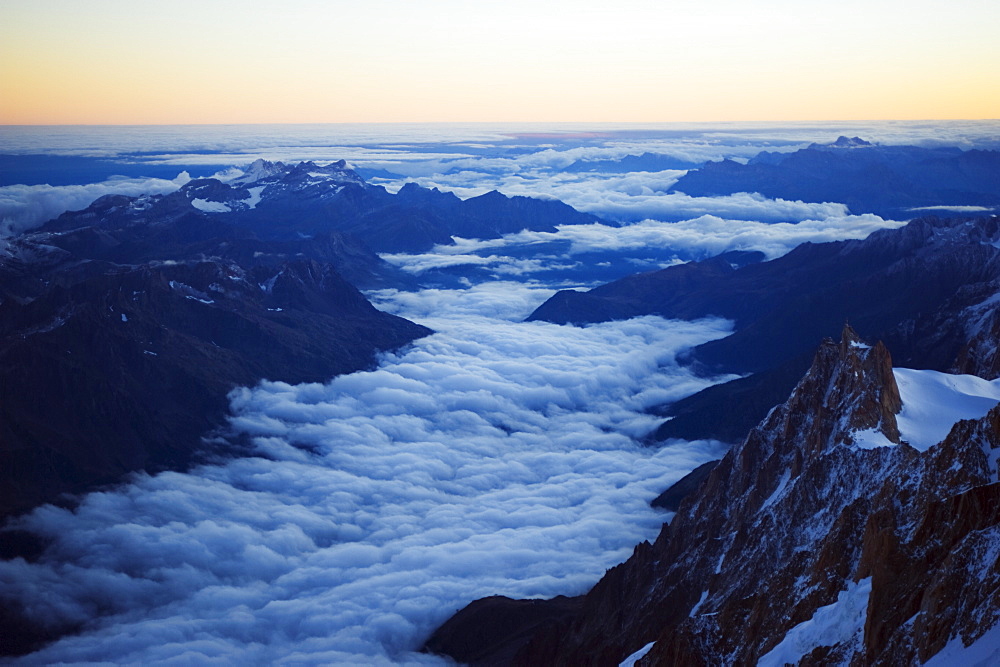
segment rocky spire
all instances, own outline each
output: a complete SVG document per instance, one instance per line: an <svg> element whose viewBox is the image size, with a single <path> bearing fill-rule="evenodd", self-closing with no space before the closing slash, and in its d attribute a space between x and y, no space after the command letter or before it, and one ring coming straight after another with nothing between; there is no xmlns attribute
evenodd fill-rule
<svg viewBox="0 0 1000 667"><path fill-rule="evenodd" d="M816 354L811 368L796 388L782 411L787 436L800 441L805 452L821 453L834 446L855 444L859 433L881 434L893 445L901 441L895 417L902 407L899 391L892 370L891 354L881 342L871 345L865 344L849 324L845 323L839 345L828 339L822 342Z"/></svg>

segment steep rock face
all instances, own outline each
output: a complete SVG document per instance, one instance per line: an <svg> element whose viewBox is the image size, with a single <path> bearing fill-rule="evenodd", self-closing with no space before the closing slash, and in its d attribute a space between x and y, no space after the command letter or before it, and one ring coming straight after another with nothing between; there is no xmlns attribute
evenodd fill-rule
<svg viewBox="0 0 1000 667"><path fill-rule="evenodd" d="M835 660L859 664L908 664L931 657L955 635L969 642L996 624L1000 610L1000 504L996 459L1000 449L1000 407L978 420L957 423L943 442L922 452L902 443L895 415L901 406L888 352L881 343L869 348L848 328L841 343L824 342L811 368L786 403L778 407L722 460L651 545L640 545L631 559L613 569L585 596L581 613L555 630L536 635L512 660L512 664L615 664L652 641L656 643L641 664L690 665L765 663L827 664Z"/></svg>

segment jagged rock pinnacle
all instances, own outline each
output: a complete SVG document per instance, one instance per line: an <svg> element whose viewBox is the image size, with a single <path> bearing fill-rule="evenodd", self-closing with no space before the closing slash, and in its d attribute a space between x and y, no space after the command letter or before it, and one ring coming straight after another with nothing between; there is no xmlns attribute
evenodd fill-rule
<svg viewBox="0 0 1000 667"><path fill-rule="evenodd" d="M785 433L797 432L804 451L819 454L834 446L855 443L855 433L873 430L885 436L890 442L898 444L900 437L895 415L902 409L902 403L893 373L891 354L881 342L871 345L866 344L849 324L845 324L839 344L827 339L820 345L810 369L793 393L783 413Z"/></svg>

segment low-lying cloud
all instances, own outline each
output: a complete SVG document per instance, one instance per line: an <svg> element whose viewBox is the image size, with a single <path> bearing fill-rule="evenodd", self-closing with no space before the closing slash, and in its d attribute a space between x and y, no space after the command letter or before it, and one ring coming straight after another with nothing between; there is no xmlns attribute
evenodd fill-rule
<svg viewBox="0 0 1000 667"><path fill-rule="evenodd" d="M492 594L532 597L582 593L641 540L653 537L664 519L647 505L652 497L693 467L722 453L717 443L695 443L657 450L643 449L632 440L656 425L644 407L691 393L708 384L677 366L675 356L681 349L728 334L729 324L716 320L687 323L645 318L580 328L518 321L552 291L508 282L467 289L376 294L383 307L425 323L440 332L386 358L378 370L339 377L326 384L291 385L269 382L232 394L234 428L253 437L258 455L181 474L141 475L122 489L88 495L75 512L45 506L24 520L23 525L54 540L39 563L0 562L0 594L20 601L35 620L57 624L83 623L84 630L29 657L26 662L86 661L371 664L384 662L439 663L439 659L412 653L439 622L476 597Z"/></svg>
<svg viewBox="0 0 1000 667"><path fill-rule="evenodd" d="M597 224L560 226L557 232L524 231L497 239L484 240L455 238L453 245L437 246L425 254L386 254L381 257L410 273L418 275L432 270L460 266L483 266L499 273L518 274L577 269L579 265L572 261L574 256L599 253L614 253L639 260L648 256L663 264L663 251L671 253L673 263L707 258L729 251L759 251L769 260L782 256L802 243L820 243L852 239L863 239L876 230L903 226L904 222L885 220L873 214L843 215L794 223L765 223L754 221L725 219L709 215L674 223L651 220L619 226ZM522 252L531 245L556 244L562 249L559 255L543 255L527 261L500 253L505 250Z"/></svg>
<svg viewBox="0 0 1000 667"><path fill-rule="evenodd" d="M617 227L596 224L559 227L559 235L571 241L571 252L578 253L605 250L627 251L653 247L673 248L681 257L698 259L736 250L761 252L770 260L785 254L803 242L817 243L864 238L876 230L904 226L903 222L887 221L876 215L856 215L837 215L819 219L804 220L797 223L765 223L751 220L727 219L712 215L704 215L694 219L673 223L666 223L653 220ZM520 238L528 238L537 233L523 232Z"/></svg>
<svg viewBox="0 0 1000 667"><path fill-rule="evenodd" d="M730 219L766 222L791 222L849 215L845 204L828 202L813 203L790 200L768 198L756 193L737 193L725 196L693 197L683 193L667 193L684 171L634 172L623 174L575 174L563 173L526 175L522 174L483 174L472 170L457 173L407 179L428 188L435 187L453 192L463 198L473 197L495 189L509 196L519 195L563 201L577 209L612 221L635 222L647 219L678 221L702 215L713 215Z"/></svg>
<svg viewBox="0 0 1000 667"><path fill-rule="evenodd" d="M553 292L547 285L491 283L465 289L373 294L382 308L426 324L439 332L383 359L378 369L307 386L268 382L232 394L233 429L252 438L255 455L178 474L139 475L121 488L87 495L74 511L46 505L18 523L52 541L38 562L0 561L0 596L41 624L81 630L22 660L27 664L109 661L119 663L442 663L413 652L435 626L472 599L491 594L532 597L582 593L640 541L655 536L663 518L647 502L693 467L722 453L718 442L682 443L655 451L635 442L658 423L644 408L691 394L710 383L676 365L677 353L730 332L726 321L673 322L651 317L580 327L520 321ZM553 234L525 232L494 241L464 240L419 256L393 258L414 273L470 263L517 275L574 262L574 255L615 251L639 263L650 248L668 249L680 259L694 259L730 250L759 250L774 258L800 243L863 237L875 229L901 225L872 216L850 216L841 204L791 202L747 194L703 199L668 193L683 171L588 174L560 173L571 162L653 152L693 162L784 150L846 134L886 143L995 145L995 123L949 123L666 126L644 134L634 128L609 128L608 140L578 146L553 134L551 145L517 135L551 127L315 126L64 130L0 128L2 152L110 156L162 150L161 161L219 164L221 159L349 159L356 165L382 168L468 197L495 188L505 193L561 199L580 209L629 224L568 226ZM105 194L166 193L184 182L137 179L71 187L0 187L1 235L22 231ZM551 244L545 255L513 251L536 244Z"/></svg>
<svg viewBox="0 0 1000 667"><path fill-rule="evenodd" d="M172 180L153 178L117 178L98 183L82 185L53 186L49 185L16 185L0 187L0 239L10 237L38 226L67 211L84 209L101 196L116 194L131 196L146 194L167 194L176 190L191 179L185 171Z"/></svg>
<svg viewBox="0 0 1000 667"><path fill-rule="evenodd" d="M108 156L142 152L249 153L270 149L384 146L415 153L437 145L473 150L478 153L503 148L567 150L580 147L603 150L581 156L610 157L616 153L658 152L695 162L726 157L751 156L760 150L782 150L813 142L834 141L838 135L857 136L885 144L954 145L965 147L997 148L996 121L898 121L836 122L744 123L675 123L647 125L605 123L411 124L327 124L196 126L130 126L85 127L75 131L60 127L0 127L0 152ZM538 132L548 135L544 143L529 139ZM599 133L595 137L580 139L579 133Z"/></svg>

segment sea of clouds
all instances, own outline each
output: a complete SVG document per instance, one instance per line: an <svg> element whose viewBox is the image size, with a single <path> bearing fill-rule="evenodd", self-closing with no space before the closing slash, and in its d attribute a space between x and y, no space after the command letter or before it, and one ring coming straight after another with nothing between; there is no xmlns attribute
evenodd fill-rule
<svg viewBox="0 0 1000 667"><path fill-rule="evenodd" d="M674 125L643 133L629 128L574 135L578 128L454 126L242 126L212 128L0 128L0 153L47 153L154 160L161 164L247 164L257 157L286 161L347 159L358 167L386 170L376 181L393 190L409 180L472 197L488 190L559 199L607 219L608 224L561 227L556 234L525 232L493 241L463 240L418 256L394 255L388 259L417 275L435 269L487 268L504 280L447 289L372 294L379 307L424 324L438 332L382 359L378 369L302 386L267 382L232 394L232 431L252 440L252 455L179 473L136 476L120 488L86 495L75 509L42 506L16 524L50 541L38 561L0 560L0 596L41 625L81 631L22 659L27 665L67 662L172 662L373 664L440 661L414 652L433 628L474 598L496 594L524 597L582 594L641 541L655 536L666 517L647 503L688 471L724 452L721 443L695 442L648 450L637 442L659 422L644 409L692 394L716 380L697 378L675 361L686 348L729 334L725 321L673 322L651 317L580 327L521 321L569 277L543 284L522 281L540 271L582 263L594 253L617 253L622 261L671 263L732 250L759 250L772 259L800 243L855 238L902 223L851 214L840 204L772 200L750 193L709 199L667 193L683 170L613 174L562 171L574 163L655 152L688 162L753 156L760 150L791 150L845 133L888 143L950 143L964 146L996 144L996 123L883 124L844 128L821 124L690 127ZM105 194L167 193L186 182L179 179L114 179L97 185L0 187L1 234L14 235Z"/></svg>
<svg viewBox="0 0 1000 667"><path fill-rule="evenodd" d="M676 365L676 355L688 347L729 334L728 321L678 322L649 317L582 328L521 321L551 290L518 282L412 293L381 292L378 305L432 327L438 332L383 360L377 370L341 376L325 384L290 385L270 382L232 394L233 428L253 438L255 455L182 473L139 475L120 489L87 495L76 510L41 507L18 524L53 541L39 562L0 561L0 595L18 601L34 621L58 627L82 626L84 630L22 660L28 664L103 661L134 663L223 661L229 664L440 662L414 652L438 624L471 600L494 593L524 598L584 593L610 567L625 559L639 541L654 538L666 517L647 503L690 469L723 453L720 443L696 442L649 450L635 442L658 423L644 408L696 392L711 383Z"/></svg>
<svg viewBox="0 0 1000 667"><path fill-rule="evenodd" d="M999 148L1000 140L996 121L763 122L671 123L634 124L624 123L463 123L311 124L170 126L0 126L0 152L8 154L48 154L107 157L138 154L168 162L219 164L219 156L236 158L236 163L250 162L257 158L298 160L347 158L343 150L382 148L386 165L496 154L496 148L525 149L528 154L551 149L533 162L566 163L579 159L599 159L653 151L694 162L733 157L751 157L761 150L793 150L813 142L834 141L839 135L858 136L873 142L930 146L951 145L966 148Z"/></svg>
<svg viewBox="0 0 1000 667"><path fill-rule="evenodd" d="M795 221L847 214L847 207L839 203L811 203L767 198L755 193L743 193L714 197L692 197L682 193L667 193L684 171L671 170L662 172L633 172L625 174L586 173L582 174L552 173L538 173L527 179L523 173L498 175L474 171L407 178L406 182L415 182L425 187L452 191L462 198L480 195L491 190L497 190L509 196L518 195L560 200L580 210L617 222L632 222L650 219L674 221L710 214L733 219L769 222ZM403 181L396 181L391 187L401 185Z"/></svg>
<svg viewBox="0 0 1000 667"><path fill-rule="evenodd" d="M772 200L751 193L705 198L667 192L685 172L681 169L618 174L564 171L571 165L652 153L693 165L724 158L746 160L763 150L794 151L816 141L833 141L839 134L856 135L881 143L1000 148L998 123L989 121L958 121L943 123L898 122L844 123L669 124L642 126L615 124L584 125L490 124L286 125L111 127L0 127L0 154L47 154L179 166L177 180L130 178L66 186L9 186L0 189L0 239L36 226L66 210L82 209L102 194L163 194L185 183L184 165L248 164L258 158L291 162L310 160L324 162L342 159L359 168L383 170L396 176L371 177L392 191L410 181L451 191L465 198L496 189L506 194L558 199L614 222L693 221L708 215L728 220L768 223L842 218L847 214L842 204Z"/></svg>

